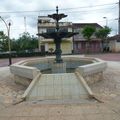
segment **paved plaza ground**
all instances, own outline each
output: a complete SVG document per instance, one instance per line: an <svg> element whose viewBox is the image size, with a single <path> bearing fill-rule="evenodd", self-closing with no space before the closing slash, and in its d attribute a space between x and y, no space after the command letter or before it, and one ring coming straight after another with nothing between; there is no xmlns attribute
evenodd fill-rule
<svg viewBox="0 0 120 120"><path fill-rule="evenodd" d="M120 54L118 53L102 53L104 54L99 54L85 55L86 56L95 57L100 58L104 60L111 61L120 61ZM0 59L0 67L8 66L9 65L9 61L6 57L6 59ZM12 58L12 63L13 63L23 60L32 58L36 58L34 57L24 57L20 58ZM79 56L79 55L78 54L78 56ZM37 56L37 58L38 58L38 57Z"/></svg>
<svg viewBox="0 0 120 120"><path fill-rule="evenodd" d="M87 56L97 57L107 61L108 65L108 67L105 71L103 76L103 80L90 86L89 86L92 90L95 95L101 102L90 102L78 104L77 103L71 104L42 104L38 102L24 102L14 105L11 103L15 103L15 100L20 98L21 96L24 92L26 88L22 86L15 84L13 80L13 76L10 73L9 68L7 65L8 60L6 59L1 59L0 61L0 65L5 67L0 67L0 120L120 120L120 61L120 54L101 54L97 55L89 55ZM13 59L14 63L25 58L18 59L17 57L17 59Z"/></svg>

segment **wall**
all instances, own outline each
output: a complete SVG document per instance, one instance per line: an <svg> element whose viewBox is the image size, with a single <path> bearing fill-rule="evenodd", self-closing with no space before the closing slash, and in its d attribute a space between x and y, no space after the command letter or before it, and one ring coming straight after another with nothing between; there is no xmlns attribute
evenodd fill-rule
<svg viewBox="0 0 120 120"><path fill-rule="evenodd" d="M110 41L109 46L110 46L110 50L113 52L120 52L120 42L117 42L115 39L114 41Z"/></svg>
<svg viewBox="0 0 120 120"><path fill-rule="evenodd" d="M87 53L89 51L91 53L97 53L101 52L101 43L98 41L91 41L89 45L90 45L90 46L89 50L87 44L89 44L85 41L75 41L74 44L74 53Z"/></svg>
<svg viewBox="0 0 120 120"><path fill-rule="evenodd" d="M116 52L120 52L120 42L116 42L115 45L115 50Z"/></svg>
<svg viewBox="0 0 120 120"><path fill-rule="evenodd" d="M115 52L115 41L110 41L109 44L110 50L111 52Z"/></svg>
<svg viewBox="0 0 120 120"><path fill-rule="evenodd" d="M62 53L63 54L71 54L72 52L72 42L68 41L64 42L63 41L61 45ZM48 51L49 49L49 48L53 48L55 51L55 44L53 42L49 42L51 43L48 43ZM47 43L46 42L46 44L47 44Z"/></svg>
<svg viewBox="0 0 120 120"><path fill-rule="evenodd" d="M90 64L82 66L79 66L76 70L76 72L78 72L82 75L85 80L89 85L92 84L93 84L99 81L103 80L103 72L107 67L107 63L104 61L99 60L101 61Z"/></svg>

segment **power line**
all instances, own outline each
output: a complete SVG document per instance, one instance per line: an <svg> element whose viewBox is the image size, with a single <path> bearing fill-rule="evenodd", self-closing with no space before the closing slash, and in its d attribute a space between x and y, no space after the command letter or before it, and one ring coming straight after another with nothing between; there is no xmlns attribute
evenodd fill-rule
<svg viewBox="0 0 120 120"><path fill-rule="evenodd" d="M72 14L73 12L73 14L78 13L87 13L87 11L90 15L92 11L93 12L99 11L108 10L106 11L111 10L116 9L116 7L111 7L113 8L107 8L95 9L91 9L82 11L78 10L80 11L72 11L68 12L70 11L64 13L70 14L68 13ZM21 16L18 17L25 17L23 16L30 17L36 17L37 18L39 16L34 14L33 16L33 14L29 15L31 14L26 15L28 14ZM40 14L44 14L46 13L42 13ZM46 14L48 14L47 12ZM90 13L90 11L91 11L91 12ZM112 11L110 11L110 12L111 12Z"/></svg>
<svg viewBox="0 0 120 120"><path fill-rule="evenodd" d="M96 9L90 10L92 9L83 11L77 11L65 12L66 13L72 13L83 12L87 12L91 11L95 12L101 10L109 9L109 10L117 8L115 7L111 8L107 8L101 9Z"/></svg>
<svg viewBox="0 0 120 120"><path fill-rule="evenodd" d="M119 3L117 2L115 3L103 4L96 5L90 6L77 7L73 8L69 8L59 9L62 10L74 9L85 8L92 8L90 7L94 8L92 7L104 6L111 5L115 5Z"/></svg>
<svg viewBox="0 0 120 120"><path fill-rule="evenodd" d="M107 21L110 21L108 22L118 20L118 18L114 18L110 19L107 19ZM100 21L96 21L99 22L104 22L106 20L102 20Z"/></svg>
<svg viewBox="0 0 120 120"><path fill-rule="evenodd" d="M70 13L71 14L79 13L82 14L86 13L87 14L92 14L90 13L102 10L111 10L110 12L113 12L112 9L114 9L118 7L114 5L118 5L118 3L110 3L108 4L102 4L90 6L84 6L69 8L65 8L59 9L59 10L63 11L68 14ZM38 17L37 13L39 13L43 14L43 13L47 15L49 12L53 12L56 10L54 9L51 9L47 10L43 10L29 11L16 11L4 12L0 12L1 15L2 13L5 14L17 13L19 14L20 12L19 18L20 17L26 16L23 18L26 18L28 14L29 17L35 17L36 15L36 19ZM24 28L18 28L20 27L16 28L14 27L13 26L12 31L20 31L24 30ZM25 32L26 30L26 20L24 20L25 27ZM108 21L111 21L116 19L108 19ZM73 18L77 18L77 16L72 15L75 17ZM34 29L33 28L31 29L30 30L30 31ZM24 13L23 16L21 13ZM98 22L101 22L99 21L95 20ZM28 30L29 32L29 29Z"/></svg>
<svg viewBox="0 0 120 120"><path fill-rule="evenodd" d="M106 6L118 4L119 3L111 3L107 4L102 4L90 6L83 6L79 7L67 8L63 8L58 10L69 10L73 9L86 8L92 8L96 7L100 6L98 7L105 6ZM15 11L5 12L7 11L3 12L5 11L1 12L0 11L1 14L5 13L3 14L10 13L28 13L33 12L33 13L46 12L55 11L55 9L47 9L49 10L44 10L30 11Z"/></svg>

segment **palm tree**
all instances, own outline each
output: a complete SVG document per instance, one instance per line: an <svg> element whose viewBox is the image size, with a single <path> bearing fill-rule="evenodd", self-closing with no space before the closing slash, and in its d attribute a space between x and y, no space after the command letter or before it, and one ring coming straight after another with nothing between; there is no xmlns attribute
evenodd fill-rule
<svg viewBox="0 0 120 120"><path fill-rule="evenodd" d="M89 53L90 47L91 36L93 35L96 29L92 26L85 26L82 31L82 33L84 37L85 38L86 38L88 43L87 48L87 53Z"/></svg>

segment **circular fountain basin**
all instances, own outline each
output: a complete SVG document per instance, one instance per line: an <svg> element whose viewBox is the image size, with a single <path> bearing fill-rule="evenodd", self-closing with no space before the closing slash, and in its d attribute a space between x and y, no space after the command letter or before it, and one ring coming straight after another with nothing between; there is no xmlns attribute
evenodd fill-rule
<svg viewBox="0 0 120 120"><path fill-rule="evenodd" d="M63 56L62 58L65 63L66 63L67 73L73 73L77 72L84 77L86 81L88 84L92 84L100 80L102 80L102 76L103 72L106 68L107 67L107 63L104 61L100 59L96 58L87 57L81 56ZM38 73L45 74L52 74L51 70L51 66L54 61L55 57L46 57L42 58L38 58L26 60L21 61L10 66L10 70L12 74L13 73L15 77L15 80L19 81L24 84L28 84L27 85L36 77ZM59 74L58 72L57 74ZM26 82L23 82L24 81Z"/></svg>
<svg viewBox="0 0 120 120"><path fill-rule="evenodd" d="M57 63L60 64L64 64L65 62L66 72L67 73L71 73L75 72L75 69L79 66L87 65L92 63L95 61L88 59L82 59L81 57L81 59L73 57L64 57L63 59L64 63ZM27 66L34 67L38 69L39 69L42 74L52 74L52 66L53 64L51 63L54 63L54 59L50 58L43 58L45 59L41 59L34 61L29 62L25 64Z"/></svg>

